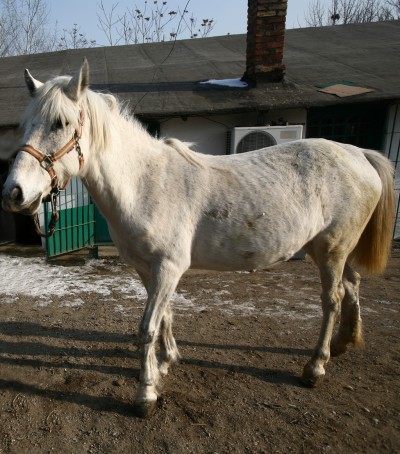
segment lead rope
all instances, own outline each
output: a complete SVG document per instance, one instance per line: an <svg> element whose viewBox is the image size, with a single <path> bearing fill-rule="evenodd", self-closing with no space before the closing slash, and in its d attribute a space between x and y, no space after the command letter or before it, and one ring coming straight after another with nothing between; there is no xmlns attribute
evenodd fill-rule
<svg viewBox="0 0 400 454"><path fill-rule="evenodd" d="M56 224L59 219L59 214L57 208L57 201L58 195L60 191L57 185L55 190L51 192L50 198L52 213L51 218L49 222L48 228L49 230L47 234L41 231L40 223L38 213L33 216L35 230L38 235L43 238L47 238L51 237L54 233Z"/></svg>

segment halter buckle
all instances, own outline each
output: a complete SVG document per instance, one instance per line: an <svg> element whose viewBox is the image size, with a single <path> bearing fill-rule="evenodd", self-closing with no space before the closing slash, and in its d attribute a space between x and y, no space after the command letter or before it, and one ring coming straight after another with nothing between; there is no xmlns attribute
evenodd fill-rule
<svg viewBox="0 0 400 454"><path fill-rule="evenodd" d="M40 162L41 167L47 171L49 171L50 168L53 167L53 163L54 164L51 156L49 155L44 155L43 159Z"/></svg>

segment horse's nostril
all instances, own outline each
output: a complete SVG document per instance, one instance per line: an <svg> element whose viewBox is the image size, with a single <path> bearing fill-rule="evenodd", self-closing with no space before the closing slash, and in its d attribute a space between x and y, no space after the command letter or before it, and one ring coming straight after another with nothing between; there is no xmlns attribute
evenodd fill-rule
<svg viewBox="0 0 400 454"><path fill-rule="evenodd" d="M15 202L19 203L22 202L23 199L22 190L19 186L15 186L11 192L11 199Z"/></svg>

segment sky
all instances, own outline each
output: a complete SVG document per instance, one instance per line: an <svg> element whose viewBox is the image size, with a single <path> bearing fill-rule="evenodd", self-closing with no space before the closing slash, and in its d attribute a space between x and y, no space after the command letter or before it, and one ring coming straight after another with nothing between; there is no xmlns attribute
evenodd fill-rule
<svg viewBox="0 0 400 454"><path fill-rule="evenodd" d="M187 10L200 22L202 18L214 19L216 24L211 36L246 33L247 27L247 0L190 0ZM96 40L98 45L107 45L107 41L97 25L98 20L96 13L99 9L98 5L100 0L70 0L66 1L50 0L51 18L52 23L58 22L57 28L60 33L64 29L71 30L75 22L79 27L81 33L85 34L86 38ZM297 28L304 25L304 14L312 0L288 0L288 10L286 24L286 28ZM118 3L118 11L124 11L127 7L132 8L136 5L140 8L145 0L102 0L106 9L111 9L112 5ZM168 5L171 9L184 8L188 0L168 0ZM322 0L328 4L331 0ZM148 0L150 4L153 0Z"/></svg>

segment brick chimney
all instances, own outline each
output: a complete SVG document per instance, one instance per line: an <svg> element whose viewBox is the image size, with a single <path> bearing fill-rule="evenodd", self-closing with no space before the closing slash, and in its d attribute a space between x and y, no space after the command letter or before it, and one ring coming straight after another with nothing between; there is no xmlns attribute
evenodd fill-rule
<svg viewBox="0 0 400 454"><path fill-rule="evenodd" d="M254 86L258 83L267 82L279 82L283 80L285 68L282 62L284 43L287 0L248 0L248 15L247 38L246 65L246 71L242 79L246 81L249 85Z"/></svg>

